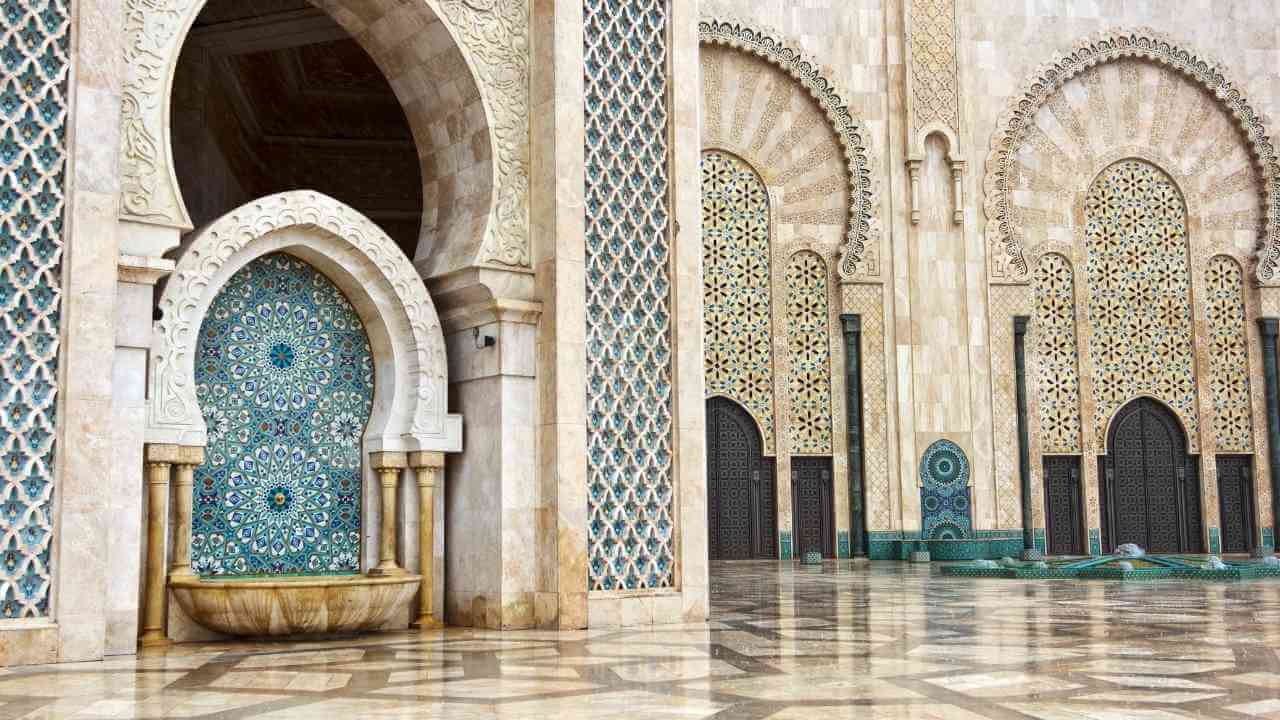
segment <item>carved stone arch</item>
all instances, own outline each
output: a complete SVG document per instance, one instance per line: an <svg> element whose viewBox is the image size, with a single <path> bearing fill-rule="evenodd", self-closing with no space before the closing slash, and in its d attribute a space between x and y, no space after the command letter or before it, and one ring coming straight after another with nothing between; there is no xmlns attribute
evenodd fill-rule
<svg viewBox="0 0 1280 720"><path fill-rule="evenodd" d="M528 14L525 0L314 0L360 43L384 72L404 108L422 160L425 203L416 261L426 277L477 265L530 266L528 234ZM120 155L122 180L120 218L142 224L189 230L191 225L174 170L170 121L170 99L178 57L188 32L208 0L125 0L125 56ZM131 252L159 255L171 248L166 240L147 239L160 247L129 248ZM442 68L459 68L444 82L438 79Z"/></svg>
<svg viewBox="0 0 1280 720"><path fill-rule="evenodd" d="M294 191L257 199L226 215L188 238L160 298L161 317L154 327L147 407L146 442L204 447L208 438L195 387L194 364L197 340L204 317L218 292L235 273L258 257L281 251L309 262L344 292L367 327L376 369L373 409L364 438L369 451L460 451L462 437L461 416L447 414L447 365L443 336L436 311L419 274L395 244L377 225L346 205L316 192Z"/></svg>
<svg viewBox="0 0 1280 720"><path fill-rule="evenodd" d="M847 203L843 234L840 242L841 254L839 273L843 280L875 278L868 270L873 267L878 273L878 262L865 263L879 251L879 213L874 180L873 161L868 131L850 112L847 104L823 68L772 32L756 29L737 21L709 18L699 22L699 33L702 44L733 48L760 58L787 74L805 90L818 105L840 146L844 161ZM757 165L762 172L769 172Z"/></svg>
<svg viewBox="0 0 1280 720"><path fill-rule="evenodd" d="M1015 201L1020 150L1034 145L1055 161L1073 187L1059 185L1044 191L1078 193L1087 188L1072 157L1060 153L1053 140L1088 138L1087 144L1096 145L1103 134L1092 125L1121 112L1131 115L1136 126L1140 117L1165 134L1171 117L1188 126L1190 116L1213 125L1219 136L1194 136L1181 153L1187 168L1195 168L1197 175L1218 171L1231 201L1210 218L1224 230L1251 231L1250 244L1257 248L1256 278L1263 283L1275 282L1280 260L1280 163L1263 119L1245 99L1240 85L1230 80L1221 66L1147 28L1104 32L1078 44L1071 51L1042 66L1009 101L992 138L984 180L986 227L990 273L993 283L1028 283L1030 270L1026 255L1028 242L1021 214L1041 223L1051 213L1030 207L1023 214ZM1149 112L1136 99L1137 83L1132 83L1133 109L1121 110L1124 103L1095 98L1107 118L1075 113L1069 98L1062 97L1062 87L1075 79L1112 65L1125 72L1131 59L1140 61L1160 72L1174 74L1205 93L1206 100L1194 98L1176 86L1159 89L1204 107L1202 113L1177 112L1161 107ZM1247 157L1243 162L1231 158L1232 150L1212 158L1199 150L1231 135ZM1051 114L1059 137L1052 137L1036 123L1042 110ZM1254 172L1257 180L1241 184L1235 174ZM1044 180L1031 169L1035 178L1024 180L1024 189ZM1171 175L1189 174L1176 165L1164 168ZM1259 238L1251 227L1255 223L1264 227ZM1051 220L1046 235L1058 230ZM1252 200L1234 200L1240 195L1250 195ZM1178 139L1164 136L1159 140L1169 143Z"/></svg>

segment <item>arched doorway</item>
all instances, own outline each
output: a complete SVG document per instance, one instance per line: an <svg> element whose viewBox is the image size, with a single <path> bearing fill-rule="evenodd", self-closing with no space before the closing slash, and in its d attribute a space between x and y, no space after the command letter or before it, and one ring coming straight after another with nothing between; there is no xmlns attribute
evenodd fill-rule
<svg viewBox="0 0 1280 720"><path fill-rule="evenodd" d="M712 560L739 560L776 557L776 513L774 461L763 456L760 434L750 414L737 403L722 397L713 397L706 402L709 555Z"/></svg>
<svg viewBox="0 0 1280 720"><path fill-rule="evenodd" d="M1164 405L1150 398L1137 398L1120 409L1113 420L1107 438L1107 454L1100 459L1102 527L1105 548L1109 551L1122 544L1134 543L1151 552L1203 552L1198 463L1187 451L1186 435L1176 415Z"/></svg>

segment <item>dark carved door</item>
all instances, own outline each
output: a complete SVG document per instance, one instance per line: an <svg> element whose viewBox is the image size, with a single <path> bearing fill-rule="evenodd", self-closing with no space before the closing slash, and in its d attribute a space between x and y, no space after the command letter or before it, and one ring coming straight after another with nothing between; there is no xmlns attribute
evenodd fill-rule
<svg viewBox="0 0 1280 720"><path fill-rule="evenodd" d="M802 557L807 551L818 550L826 558L834 558L833 495L832 466L830 457L792 457L793 530L797 555Z"/></svg>
<svg viewBox="0 0 1280 720"><path fill-rule="evenodd" d="M1050 555L1083 555L1082 504L1080 478L1080 458L1076 456L1045 456L1044 461L1044 483L1045 489L1047 550Z"/></svg>
<svg viewBox="0 0 1280 720"><path fill-rule="evenodd" d="M1254 532L1253 476L1251 455L1223 455L1216 458L1218 480L1222 541L1222 553L1247 553L1252 551Z"/></svg>
<svg viewBox="0 0 1280 720"><path fill-rule="evenodd" d="M707 401L707 460L709 553L712 560L736 560L775 557L775 487L773 462L761 456L762 444L754 419L739 405L725 398L713 398Z"/></svg>
<svg viewBox="0 0 1280 720"><path fill-rule="evenodd" d="M1185 435L1176 416L1165 406L1151 399L1139 398L1117 412L1108 437L1108 453L1100 462L1100 479L1103 510L1103 533L1108 549L1127 543L1134 543L1151 552L1202 552L1198 466L1195 458L1187 454Z"/></svg>

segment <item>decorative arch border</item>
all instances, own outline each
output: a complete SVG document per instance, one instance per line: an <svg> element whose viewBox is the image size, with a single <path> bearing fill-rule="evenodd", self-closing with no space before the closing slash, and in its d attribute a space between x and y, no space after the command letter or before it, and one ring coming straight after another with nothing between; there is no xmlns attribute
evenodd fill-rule
<svg viewBox="0 0 1280 720"><path fill-rule="evenodd" d="M838 269L842 280L849 281L858 276L867 245L879 243L878 219L867 130L849 111L848 106L820 65L786 43L778 34L753 28L742 22L710 18L699 21L699 35L701 43L720 45L754 54L789 74L804 87L824 111L844 152L849 191L848 219Z"/></svg>
<svg viewBox="0 0 1280 720"><path fill-rule="evenodd" d="M1190 455L1200 454L1200 450L1195 446L1193 433L1188 430L1188 423L1183 414L1167 402L1153 395L1145 393L1140 393L1128 398L1118 405L1110 414L1104 427L1099 430L1102 432L1100 446L1106 452L1098 454L1110 454L1111 447L1110 441L1116 420L1120 413L1135 402L1142 399L1150 400L1164 408L1175 418L1184 441L1183 451Z"/></svg>
<svg viewBox="0 0 1280 720"><path fill-rule="evenodd" d="M257 258L273 252L287 252L313 264L349 296L365 324L373 344L376 379L374 407L365 435L370 451L461 451L461 416L447 414L447 365L444 341L437 313L419 274L394 242L378 226L355 210L330 197L311 191L292 191L255 200L226 215L194 235L184 247L158 303L163 316L154 327L146 442L196 446L207 445L207 431L195 391L194 360L201 324L214 298L235 272Z"/></svg>
<svg viewBox="0 0 1280 720"><path fill-rule="evenodd" d="M459 218L457 231L469 239L470 263L522 267L531 266L528 232L529 145L527 127L529 104L528 15L527 0L414 0L443 24L465 63L468 78L478 93L483 112L471 119L471 130L484 132L492 150L484 180L488 194L484 210L471 221ZM120 219L187 230L192 226L178 183L173 161L170 106L174 75L182 46L196 18L209 0L124 0L124 76L119 147L122 183L119 212ZM350 0L316 0L315 4L355 36L363 21ZM408 5L384 0L358 0L366 5L381 5L386 16ZM433 254L448 237L443 233L434 238ZM427 226L435 208L425 207L422 225ZM403 31L392 40L404 44ZM379 59L380 70L388 72L384 59ZM412 83L405 82L406 92L412 92ZM377 37L376 25L369 36ZM400 98L403 106L411 99Z"/></svg>
<svg viewBox="0 0 1280 720"><path fill-rule="evenodd" d="M1004 253L1014 271L1006 281L1029 283L1029 267L1022 242L1014 232L1010 215L1010 194L1009 168L1037 112L1059 88L1091 67L1125 58L1141 58L1157 62L1183 74L1213 94L1236 119L1252 156L1261 170L1264 186L1262 190L1266 219L1264 233L1257 252L1256 279L1262 283L1274 283L1280 270L1280 163L1263 119L1244 98L1242 86L1229 79L1219 63L1187 49L1150 28L1105 31L1077 44L1072 50L1037 69L1021 91L1010 99L998 122L987 159L984 183L987 246L993 258L999 251Z"/></svg>

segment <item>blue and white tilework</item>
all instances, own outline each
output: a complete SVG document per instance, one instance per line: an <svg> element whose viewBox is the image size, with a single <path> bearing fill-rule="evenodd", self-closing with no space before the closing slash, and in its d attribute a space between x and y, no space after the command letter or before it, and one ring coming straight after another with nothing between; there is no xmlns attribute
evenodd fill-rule
<svg viewBox="0 0 1280 720"><path fill-rule="evenodd" d="M196 362L197 391L209 436L206 462L196 470L192 541L192 567L203 576L306 575L356 573L360 568L362 437L373 406L374 374L372 352L363 324L348 300L332 282L308 264L284 253L261 257L237 272L215 298L201 327Z"/></svg>
<svg viewBox="0 0 1280 720"><path fill-rule="evenodd" d="M54 457L63 235L69 29L68 0L5 0L0 3L0 161L0 619L35 618L49 615L53 526Z"/></svg>
<svg viewBox="0 0 1280 720"><path fill-rule="evenodd" d="M972 532L970 497L970 467L966 455L959 446L948 440L938 440L925 451L920 464L921 500L923 529L922 538L932 540L946 539L950 540L971 538Z"/></svg>
<svg viewBox="0 0 1280 720"><path fill-rule="evenodd" d="M589 591L615 591L674 587L675 532L672 469L673 455L670 250L668 235L667 13L665 0L584 0L584 19L586 158L586 303Z"/></svg>

